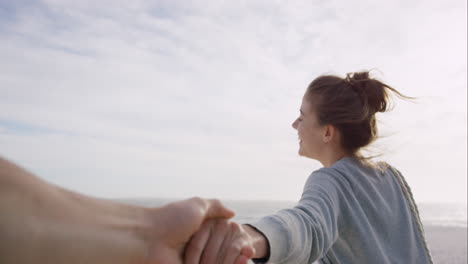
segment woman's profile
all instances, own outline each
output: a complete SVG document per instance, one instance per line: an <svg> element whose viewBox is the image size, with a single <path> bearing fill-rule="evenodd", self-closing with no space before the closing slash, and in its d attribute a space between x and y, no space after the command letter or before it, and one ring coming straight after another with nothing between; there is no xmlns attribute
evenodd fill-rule
<svg viewBox="0 0 468 264"><path fill-rule="evenodd" d="M408 98L390 86L370 76L368 70L349 74L343 78L337 76L327 75L320 76L311 82L303 97L299 116L292 124L299 136L299 155L322 162L323 168L313 172L307 180L301 199L294 208L286 209L265 217L256 222L241 226L230 222L222 223L218 220L206 223L192 239L186 253L187 263L236 263L240 261L243 251L254 249L256 262L287 263L380 263L433 263L424 237L424 233L417 208L408 185L399 171L387 163L381 162L374 162L363 156L362 150L377 139L376 113L388 111L390 92L402 98Z"/></svg>

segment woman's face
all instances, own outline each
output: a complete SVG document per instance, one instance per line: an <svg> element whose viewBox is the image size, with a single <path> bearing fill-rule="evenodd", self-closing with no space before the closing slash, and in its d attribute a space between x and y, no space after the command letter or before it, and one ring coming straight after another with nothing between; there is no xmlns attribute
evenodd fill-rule
<svg viewBox="0 0 468 264"><path fill-rule="evenodd" d="M317 115L313 109L312 105L304 96L302 102L300 109L300 115L292 124L293 128L297 130L299 139L299 155L307 157L314 159L318 159L319 156L322 151L325 144L323 138L325 131L325 127L320 125Z"/></svg>

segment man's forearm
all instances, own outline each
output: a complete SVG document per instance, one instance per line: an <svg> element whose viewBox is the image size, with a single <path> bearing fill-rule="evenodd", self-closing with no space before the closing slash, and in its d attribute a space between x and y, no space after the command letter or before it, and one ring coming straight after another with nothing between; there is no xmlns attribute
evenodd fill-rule
<svg viewBox="0 0 468 264"><path fill-rule="evenodd" d="M5 160L0 159L0 234L2 238L0 242L0 263L47 263L51 264L58 263L120 263L124 264L143 263L148 253L148 245L151 234L151 224L148 219L149 210L142 208L89 197L63 189L45 182L24 170Z"/></svg>
<svg viewBox="0 0 468 264"><path fill-rule="evenodd" d="M182 264L182 252L186 244L206 219L233 217L234 213L222 205L219 201L196 198L171 203L159 208L143 208L90 197L49 184L14 164L0 158L0 263L13 264L34 264L38 263L57 264L102 264L106 263L121 264L164 264L169 263Z"/></svg>

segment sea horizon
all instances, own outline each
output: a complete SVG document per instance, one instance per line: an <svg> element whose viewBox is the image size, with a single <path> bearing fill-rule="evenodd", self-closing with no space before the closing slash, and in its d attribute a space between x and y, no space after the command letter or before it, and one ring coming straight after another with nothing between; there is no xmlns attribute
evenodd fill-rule
<svg viewBox="0 0 468 264"><path fill-rule="evenodd" d="M458 202L422 202L417 204L422 222L426 226L453 227L468 228L467 209L467 204ZM237 213L233 220L248 222L276 212L282 209L290 208L296 205L298 201L284 200L270 200L236 199L220 199L226 206L232 209ZM168 198L135 197L131 198L118 198L110 200L148 207L158 207L171 202L181 200L178 198Z"/></svg>

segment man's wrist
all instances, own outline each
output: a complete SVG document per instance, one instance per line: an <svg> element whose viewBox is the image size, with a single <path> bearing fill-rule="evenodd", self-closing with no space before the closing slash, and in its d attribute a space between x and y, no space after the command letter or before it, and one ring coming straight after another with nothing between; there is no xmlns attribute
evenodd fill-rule
<svg viewBox="0 0 468 264"><path fill-rule="evenodd" d="M48 222L53 223L55 222L57 226L63 225L70 228L66 233L58 229L53 228L50 233L54 233L59 239L66 239L66 235L76 237L76 244L80 245L76 250L64 248L62 252L72 255L80 255L87 256L86 263L111 263L128 264L145 263L151 243L150 238L152 227L148 208L129 205L108 200L100 199L84 195L58 187L59 192L61 197L57 198L59 202L54 206L64 216L60 218L49 218Z"/></svg>

